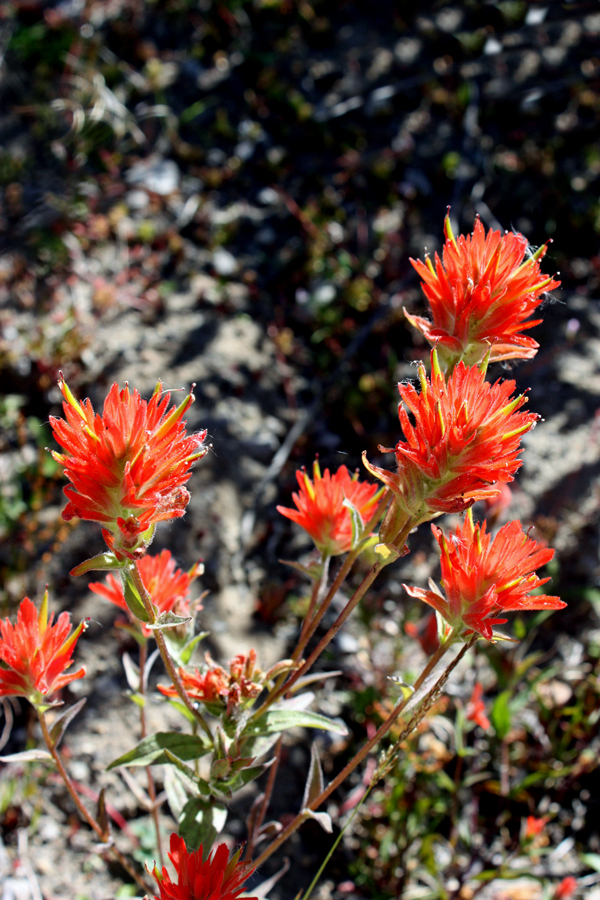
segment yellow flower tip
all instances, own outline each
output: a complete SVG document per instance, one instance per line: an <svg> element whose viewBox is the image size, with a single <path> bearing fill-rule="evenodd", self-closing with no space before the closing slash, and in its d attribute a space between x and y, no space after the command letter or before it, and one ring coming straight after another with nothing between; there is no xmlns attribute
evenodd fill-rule
<svg viewBox="0 0 600 900"><path fill-rule="evenodd" d="M428 390L427 376L425 367L421 361L418 368L418 375L421 387L423 394L426 394Z"/></svg>
<svg viewBox="0 0 600 900"><path fill-rule="evenodd" d="M314 501L316 495L313 483L307 474L305 469L303 467L303 475L305 487L308 494L311 500Z"/></svg>
<svg viewBox="0 0 600 900"><path fill-rule="evenodd" d="M491 356L492 346L491 342L488 342L488 349L484 358L478 367L484 376L488 373L487 372Z"/></svg>
<svg viewBox="0 0 600 900"><path fill-rule="evenodd" d="M439 358L437 350L437 347L432 350L431 357L432 373L437 377L441 377L442 374L439 362Z"/></svg>
<svg viewBox="0 0 600 900"><path fill-rule="evenodd" d="M158 381L152 395L151 400L157 399L162 393L163 391L163 385L162 383L159 379Z"/></svg>
<svg viewBox="0 0 600 900"><path fill-rule="evenodd" d="M319 463L318 455L313 462L313 477L315 481L322 479L322 476Z"/></svg>
<svg viewBox="0 0 600 900"><path fill-rule="evenodd" d="M48 584L46 586L42 601L38 615L38 626L40 634L42 634L46 631L48 618L48 609L49 599Z"/></svg>
<svg viewBox="0 0 600 900"><path fill-rule="evenodd" d="M436 275L435 270L430 257L428 254L425 258L425 262L428 268L433 275Z"/></svg>
<svg viewBox="0 0 600 900"><path fill-rule="evenodd" d="M450 217L450 207L448 207L446 217L444 223L444 232L447 239L451 241L456 248L456 239L452 227Z"/></svg>

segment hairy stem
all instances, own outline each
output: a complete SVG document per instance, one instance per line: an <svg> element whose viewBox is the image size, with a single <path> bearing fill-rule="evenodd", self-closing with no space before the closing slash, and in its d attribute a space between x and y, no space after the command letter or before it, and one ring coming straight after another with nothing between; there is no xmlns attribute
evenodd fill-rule
<svg viewBox="0 0 600 900"><path fill-rule="evenodd" d="M161 868L164 866L165 861L160 830L158 808L156 802L156 791L151 766L146 766L146 771L148 786L148 793L151 803L151 813L154 825L156 840L156 844L159 856ZM147 641L143 641L140 647L139 659L140 679L139 692L143 701L140 707L140 730L142 741L147 735L146 708L146 678L147 648Z"/></svg>
<svg viewBox="0 0 600 900"><path fill-rule="evenodd" d="M67 790L82 817L98 836L102 843L106 843L107 836L102 827L86 808L78 794L64 765L61 757L49 732L44 713L37 708L37 713L45 743L55 763ZM116 846L107 846L125 870L144 892L148 890L148 886L132 865Z"/></svg>
<svg viewBox="0 0 600 900"><path fill-rule="evenodd" d="M154 629L153 634L166 670L182 702L202 728L213 744L213 735L206 721L185 690L178 673L175 664L170 655L163 632L159 629ZM134 562L129 570L133 581L151 622L155 623L156 617L151 600L142 579L136 562Z"/></svg>

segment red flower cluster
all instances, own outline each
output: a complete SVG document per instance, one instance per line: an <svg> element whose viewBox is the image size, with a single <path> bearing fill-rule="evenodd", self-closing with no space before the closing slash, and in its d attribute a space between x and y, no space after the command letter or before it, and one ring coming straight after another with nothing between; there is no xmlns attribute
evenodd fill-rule
<svg viewBox="0 0 600 900"><path fill-rule="evenodd" d="M178 674L187 693L192 700L202 702L206 705L216 707L219 714L225 706L230 714L241 703L255 699L262 690L262 672L256 668L256 651L251 648L247 657L241 653L231 660L229 674L220 666L216 665L207 653L206 661L209 668L203 673L196 668L192 673L180 668ZM166 697L177 697L177 692L174 686L167 687L159 684L158 688Z"/></svg>
<svg viewBox="0 0 600 900"><path fill-rule="evenodd" d="M202 573L203 568L200 563L195 564L187 573L175 568L176 563L169 550L165 549L156 556L146 555L138 563L139 572L144 585L159 613L172 611L181 616L189 616L190 602L189 594L191 582ZM94 582L89 584L89 589L111 602L131 615L125 599L121 579L111 574L107 574L105 583ZM152 633L151 629L140 623L145 636L149 637Z"/></svg>
<svg viewBox="0 0 600 900"><path fill-rule="evenodd" d="M399 406L399 419L407 441L399 441L394 450L379 447L382 452L395 452L398 468L397 474L374 466L363 457L366 467L394 493L397 504L411 522L413 527L443 512L461 512L477 501L496 496L498 489L490 486L498 482L511 482L521 462L518 458L521 436L533 426L539 416L519 411L526 402L524 395L512 398L515 381L498 381L492 385L485 381L485 372L478 366L467 367L460 362L447 380L439 368L437 353L432 351L432 379L427 378L424 366L419 367L420 394L409 384L399 384L399 393L414 418L413 426L403 405Z"/></svg>
<svg viewBox="0 0 600 900"><path fill-rule="evenodd" d="M490 722L486 714L485 705L482 699L483 692L483 688L480 682L476 682L466 711L466 719L472 721L484 730L490 728Z"/></svg>
<svg viewBox="0 0 600 900"><path fill-rule="evenodd" d="M175 869L177 876L177 883L173 883L165 866L160 873L155 864L152 874L158 885L159 894L154 896L154 900L238 900L244 889L244 884L253 872L255 868L251 862L240 862L241 848L230 860L227 845L222 842L203 862L203 849L202 844L197 852L188 852L183 839L175 834L171 834L169 858ZM247 900L258 900L252 897Z"/></svg>
<svg viewBox="0 0 600 900"><path fill-rule="evenodd" d="M495 617L500 611L559 609L567 605L556 596L538 595L530 596L531 591L548 582L549 578L540 579L534 571L549 562L554 556L554 551L529 538L523 531L520 523L516 521L509 522L501 528L493 540L486 530L486 524L474 524L470 510L461 528L460 524L448 540L434 524L432 529L440 547L443 592L404 586L410 595L421 599L434 608L459 635L477 632L490 641L493 637L493 625L504 624L507 620Z"/></svg>
<svg viewBox="0 0 600 900"><path fill-rule="evenodd" d="M191 392L180 405L167 413L170 397L159 382L150 400L144 402L136 390L131 393L128 386L120 391L117 384L113 384L106 399L102 416L95 414L90 400L78 403L61 376L59 386L63 395L65 419L51 417L50 422L55 438L67 453L52 452L54 459L63 467L66 476L72 483L63 490L69 500L62 516L67 520L76 516L104 524L103 533L109 547L120 555L133 557L133 551L144 547L144 535L156 522L182 516L189 500L189 493L183 486L189 478L191 464L209 451L204 442L206 431L188 436L182 418L195 398Z"/></svg>
<svg viewBox="0 0 600 900"><path fill-rule="evenodd" d="M577 890L578 885L577 880L574 876L566 876L556 887L552 900L570 900Z"/></svg>
<svg viewBox="0 0 600 900"><path fill-rule="evenodd" d="M540 835L549 820L548 817L537 818L533 816L528 816L526 822L524 833L524 840L532 840Z"/></svg>
<svg viewBox="0 0 600 900"><path fill-rule="evenodd" d="M313 481L309 478L304 469L295 473L301 491L292 495L296 510L280 506L276 507L280 513L300 525L313 539L323 558L342 554L352 550L352 525L351 510L343 503L346 499L358 510L364 525L374 512L381 493L377 486L358 480L358 474L350 475L346 466L341 466L335 474L331 475L328 469L321 475L319 464L315 459L313 467Z"/></svg>
<svg viewBox="0 0 600 900"><path fill-rule="evenodd" d="M538 262L546 253L547 245L543 245L536 253L525 259L528 243L524 235L489 230L487 237L480 219L476 220L472 236L454 238L448 216L445 221L446 242L443 251L443 261L435 254L435 269L429 257L426 262L410 260L421 277L423 290L430 303L433 321L404 312L411 324L421 331L431 345L438 348L443 359L452 365L461 359L469 365L481 361L491 347L491 361L534 357L539 345L535 340L520 333L539 323L540 319L526 321L541 302L543 294L558 287L560 282L551 277L544 276Z"/></svg>
<svg viewBox="0 0 600 900"><path fill-rule="evenodd" d="M83 667L74 673L64 674L72 664L72 654L78 639L87 626L87 622L82 622L71 635L70 615L66 611L60 614L54 625L52 613L48 619L48 594L46 590L39 613L31 600L25 596L19 607L16 625L12 625L8 619L0 620L0 659L4 665L0 670L0 696L24 696L34 705L41 705L44 698L54 694L73 681L84 677L86 671Z"/></svg>

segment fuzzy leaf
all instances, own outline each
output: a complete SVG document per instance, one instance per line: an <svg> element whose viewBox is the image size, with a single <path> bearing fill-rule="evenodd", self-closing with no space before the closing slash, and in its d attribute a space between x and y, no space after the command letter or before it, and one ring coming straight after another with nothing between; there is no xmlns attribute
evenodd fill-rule
<svg viewBox="0 0 600 900"><path fill-rule="evenodd" d="M50 735L54 743L55 747L58 747L66 730L71 722L81 710L88 699L84 697L75 704L59 714L55 720L50 731Z"/></svg>
<svg viewBox="0 0 600 900"><path fill-rule="evenodd" d="M166 761L177 768L180 773L185 776L197 792L206 796L210 795L210 788L208 784L204 779L200 778L192 768L188 766L178 757L167 749L165 752Z"/></svg>
<svg viewBox="0 0 600 900"><path fill-rule="evenodd" d="M155 623L148 623L148 629L157 630L164 628L174 627L191 621L192 616L177 616L171 611L164 611L157 619Z"/></svg>
<svg viewBox="0 0 600 900"><path fill-rule="evenodd" d="M81 563L72 569L70 574L74 576L79 576L91 571L104 571L109 570L122 569L127 561L119 561L114 554L109 552L99 554Z"/></svg>
<svg viewBox="0 0 600 900"><path fill-rule="evenodd" d="M330 719L318 713L300 709L291 709L271 708L265 712L258 722L245 731L252 735L266 735L279 733L293 727L317 728L345 736L348 732L344 723L337 720Z"/></svg>
<svg viewBox="0 0 600 900"><path fill-rule="evenodd" d="M324 779L317 748L314 741L311 746L311 759L302 802L302 808L308 807L313 800L323 791L324 785Z"/></svg>
<svg viewBox="0 0 600 900"><path fill-rule="evenodd" d="M47 750L41 749L32 749L13 754L0 756L0 761L7 763L16 762L45 761L54 761L51 755Z"/></svg>
<svg viewBox="0 0 600 900"><path fill-rule="evenodd" d="M189 852L198 850L201 844L205 847L211 847L217 835L224 827L227 817L227 808L223 805L212 800L205 800L201 798L191 798L184 806L179 822L179 833L185 842Z"/></svg>
<svg viewBox="0 0 600 900"><path fill-rule="evenodd" d="M361 514L355 505L345 496L342 505L347 508L350 512L352 535L352 549L356 548L360 541L364 530L364 523Z"/></svg>
<svg viewBox="0 0 600 900"><path fill-rule="evenodd" d="M138 692L140 689L140 669L133 661L127 652L124 652L122 656L122 660L129 688L134 692Z"/></svg>
<svg viewBox="0 0 600 900"><path fill-rule="evenodd" d="M145 623L149 623L149 616L136 588L129 577L126 576L124 586L124 597L127 605L132 614L139 620Z"/></svg>
<svg viewBox="0 0 600 900"><path fill-rule="evenodd" d="M496 733L500 740L504 740L510 731L512 719L512 714L509 703L511 695L509 691L502 691L496 698L492 707L490 717Z"/></svg>
<svg viewBox="0 0 600 900"><path fill-rule="evenodd" d="M168 763L165 750L169 751L180 759L185 760L196 760L210 751L200 736L169 732L159 732L144 739L134 748L109 764L107 770L125 765L132 766L163 765Z"/></svg>
<svg viewBox="0 0 600 900"><path fill-rule="evenodd" d="M331 818L329 814L325 812L317 812L306 808L301 811L305 819L311 818L318 822L318 823L326 833L331 834L333 830L333 826Z"/></svg>

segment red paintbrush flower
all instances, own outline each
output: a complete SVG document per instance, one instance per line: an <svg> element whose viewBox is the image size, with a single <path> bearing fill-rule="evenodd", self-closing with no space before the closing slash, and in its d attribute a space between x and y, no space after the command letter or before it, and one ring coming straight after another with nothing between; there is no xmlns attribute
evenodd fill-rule
<svg viewBox="0 0 600 900"><path fill-rule="evenodd" d="M83 667L74 673L64 674L72 664L72 654L78 639L87 626L87 622L82 622L71 635L70 613L62 612L53 625L53 613L48 619L48 592L46 590L39 612L31 600L25 596L19 607L16 626L7 619L0 621L0 656L3 666L0 670L0 696L24 696L34 705L41 705L46 697L56 693L72 681L82 678L86 674Z"/></svg>
<svg viewBox="0 0 600 900"><path fill-rule="evenodd" d="M62 516L67 520L74 517L101 522L108 546L122 556L134 556L133 551L143 547L147 541L142 537L156 522L182 516L189 500L189 492L182 486L189 480L191 464L209 451L203 443L207 431L188 436L182 418L195 398L191 392L179 407L167 412L171 393L164 393L160 381L148 403L135 390L131 394L127 385L121 392L117 384L113 384L106 399L102 416L95 414L90 400L78 403L61 376L59 386L65 399L63 406L66 420L49 417L55 438L67 453L52 452L54 458L62 467L71 484L63 489L69 500Z"/></svg>
<svg viewBox="0 0 600 900"><path fill-rule="evenodd" d="M190 611L190 587L195 578L202 574L203 568L201 563L195 564L187 573L175 568L176 563L169 550L165 549L155 556L146 555L138 563L139 573L152 602L157 608L159 614L170 611L180 616L188 616ZM111 602L131 615L125 599L122 581L111 573L107 575L105 583L94 582L89 584L89 589ZM139 622L145 636L149 637L152 633L151 629Z"/></svg>
<svg viewBox="0 0 600 900"><path fill-rule="evenodd" d="M406 441L399 441L394 450L379 447L382 452L395 452L398 469L397 474L374 466L363 457L366 467L392 491L395 497L395 509L390 510L381 533L382 541L392 542L406 523L413 527L444 512L462 512L476 501L496 496L499 490L490 486L498 482L511 482L521 462L518 458L521 436L532 427L539 416L519 411L526 402L525 396L512 397L515 381L485 382L485 368L459 363L447 380L439 368L437 353L432 351L432 379L427 378L424 366L419 366L420 394L409 384L399 384L401 399L414 417L413 426L403 405L399 406L399 417Z"/></svg>
<svg viewBox="0 0 600 900"><path fill-rule="evenodd" d="M544 293L557 288L560 282L541 273L539 261L546 253L547 244L525 259L529 242L523 235L489 230L487 237L482 223L477 218L472 236L454 238L448 215L445 221L446 242L443 251L443 261L435 254L435 269L429 257L425 262L410 259L412 264L423 280L422 287L431 307L433 321L404 312L413 326L420 330L431 345L437 347L443 360L451 366L461 359L468 365L482 360L491 346L491 361L534 357L539 345L535 340L520 333L538 324L540 319L526 321L540 304Z"/></svg>
<svg viewBox="0 0 600 900"><path fill-rule="evenodd" d="M252 863L240 861L241 847L230 860L226 843L219 844L203 862L203 849L202 844L197 852L188 852L183 839L175 834L171 834L169 858L176 871L177 883L172 882L165 866L160 874L155 864L152 874L159 888L159 894L154 896L154 900L238 900L244 889L244 884L255 869ZM258 900L254 897L247 900Z"/></svg>
<svg viewBox="0 0 600 900"><path fill-rule="evenodd" d="M577 880L574 876L566 876L556 887L552 900L568 900L574 895L577 890L578 885Z"/></svg>
<svg viewBox="0 0 600 900"><path fill-rule="evenodd" d="M486 731L490 726L490 722L486 715L485 709L485 705L482 699L483 692L483 688L480 682L476 682L466 711L466 719L472 721Z"/></svg>
<svg viewBox="0 0 600 900"><path fill-rule="evenodd" d="M206 655L207 669L201 673L197 667L192 673L180 668L178 672L181 681L190 699L202 702L219 714L226 706L229 712L241 702L253 700L261 693L263 684L263 673L256 668L256 651L252 648L247 655L240 654L231 659L229 674L224 668L215 664L208 654ZM176 688L172 685L168 687L159 684L158 688L161 693L169 698L178 696Z"/></svg>
<svg viewBox="0 0 600 900"><path fill-rule="evenodd" d="M529 594L551 579L536 576L535 570L549 562L554 557L554 551L543 546L526 535L518 521L509 522L500 529L493 540L486 530L486 522L474 524L470 509L463 523L448 538L433 524L432 529L440 547L443 593L432 584L431 591L403 585L410 595L423 600L435 609L460 637L475 631L490 641L493 637L492 626L505 623L507 619L496 618L497 613L507 611L560 609L567 605L556 596Z"/></svg>
<svg viewBox="0 0 600 900"><path fill-rule="evenodd" d="M539 836L542 832L549 820L548 817L537 818L533 816L528 816L526 822L523 834L524 840L532 840Z"/></svg>
<svg viewBox="0 0 600 900"><path fill-rule="evenodd" d="M382 491L377 486L358 480L358 473L351 476L344 464L332 476L327 468L322 476L316 459L313 465L313 481L308 476L305 469L295 472L301 492L291 495L297 509L293 509L277 506L278 512L300 525L310 536L319 550L323 558L342 554L352 550L352 520L350 507L344 505L344 500L348 500L360 514L363 524L368 521L375 510Z"/></svg>

